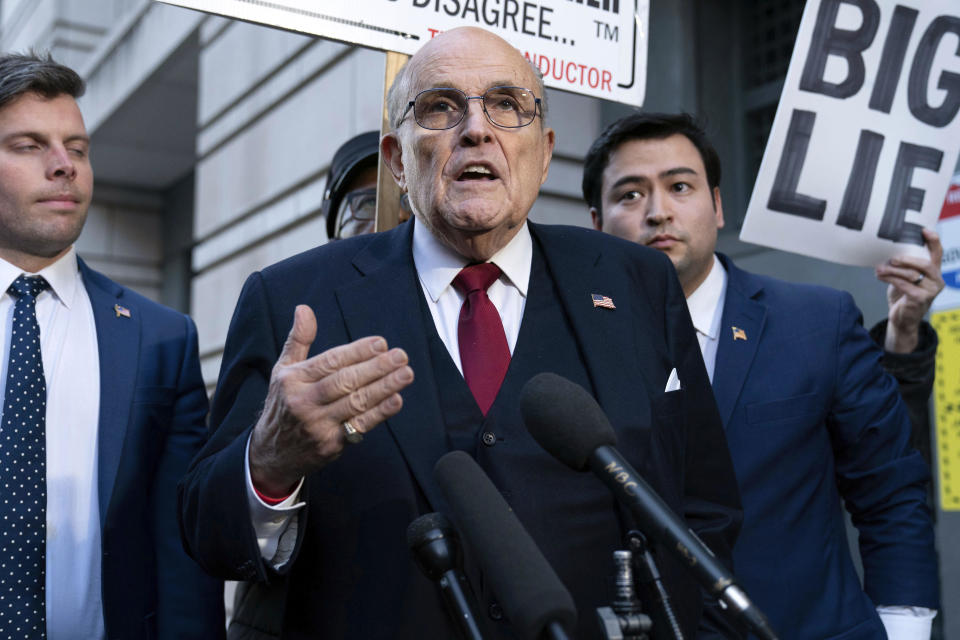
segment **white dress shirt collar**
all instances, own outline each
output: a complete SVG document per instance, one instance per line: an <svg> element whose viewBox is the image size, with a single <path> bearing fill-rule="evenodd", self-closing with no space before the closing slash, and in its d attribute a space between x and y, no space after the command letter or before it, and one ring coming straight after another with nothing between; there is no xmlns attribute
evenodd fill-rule
<svg viewBox="0 0 960 640"><path fill-rule="evenodd" d="M55 298L69 309L74 302L78 283L77 275L78 265L75 247L71 246L67 253L50 265L35 274L26 272L18 267L0 258L0 286L2 286L2 292L6 292L10 286L21 274L34 275L41 275L46 279Z"/></svg>
<svg viewBox="0 0 960 640"><path fill-rule="evenodd" d="M727 276L726 272L716 255L714 254L711 269L707 277L701 284L687 299L688 308L696 331L713 340L718 339L722 315L717 311L721 308L726 288Z"/></svg>
<svg viewBox="0 0 960 640"><path fill-rule="evenodd" d="M424 289L432 302L436 303L445 290L468 261L438 240L428 229L414 219L410 222L414 225L413 236L413 257L417 272ZM488 260L497 265L503 274L525 299L529 282L532 260L532 239L526 221L523 226L510 242Z"/></svg>

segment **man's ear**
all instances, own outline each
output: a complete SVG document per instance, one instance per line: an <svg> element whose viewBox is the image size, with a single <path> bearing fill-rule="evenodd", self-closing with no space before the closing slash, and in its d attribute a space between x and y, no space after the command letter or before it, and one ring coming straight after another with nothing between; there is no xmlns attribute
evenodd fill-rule
<svg viewBox="0 0 960 640"><path fill-rule="evenodd" d="M594 229L598 231L602 231L602 218L601 214L596 207L590 207L589 211L591 216Z"/></svg>
<svg viewBox="0 0 960 640"><path fill-rule="evenodd" d="M543 147L544 152L543 157L541 186L544 184L548 176L550 163L551 161L555 143L555 131L551 128L547 127L543 133L544 138Z"/></svg>
<svg viewBox="0 0 960 640"><path fill-rule="evenodd" d="M722 200L719 187L714 187L713 192L716 226L717 230L724 227L724 219L722 205Z"/></svg>
<svg viewBox="0 0 960 640"><path fill-rule="evenodd" d="M396 132L390 132L383 137L380 142L380 153L384 163L390 170L396 182L402 190L406 190L406 181L402 158L402 149L399 138Z"/></svg>

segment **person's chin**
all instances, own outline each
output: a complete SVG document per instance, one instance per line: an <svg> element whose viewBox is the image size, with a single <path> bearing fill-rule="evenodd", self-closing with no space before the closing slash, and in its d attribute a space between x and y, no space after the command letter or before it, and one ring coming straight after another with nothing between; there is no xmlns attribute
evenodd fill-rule
<svg viewBox="0 0 960 640"><path fill-rule="evenodd" d="M57 221L59 224L50 225L45 228L36 230L37 241L47 247L50 252L57 253L75 243L79 236L83 228L85 216L72 216L68 219L61 219Z"/></svg>
<svg viewBox="0 0 960 640"><path fill-rule="evenodd" d="M463 232L474 233L482 233L496 228L502 225L506 217L506 206L503 201L485 198L470 198L458 203L454 209L445 217L450 227L454 228Z"/></svg>

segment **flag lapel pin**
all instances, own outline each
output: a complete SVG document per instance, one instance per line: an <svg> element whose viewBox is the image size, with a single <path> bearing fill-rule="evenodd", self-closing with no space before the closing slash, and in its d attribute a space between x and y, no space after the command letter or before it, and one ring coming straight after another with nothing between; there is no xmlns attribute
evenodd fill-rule
<svg viewBox="0 0 960 640"><path fill-rule="evenodd" d="M734 341L738 340L742 340L746 341L747 337L744 330L735 326L732 326L732 333Z"/></svg>
<svg viewBox="0 0 960 640"><path fill-rule="evenodd" d="M599 307L609 309L616 309L612 298L598 294L591 294L592 303L594 308Z"/></svg>
<svg viewBox="0 0 960 640"><path fill-rule="evenodd" d="M129 319L131 318L131 313L129 309L125 307L118 304L114 304L114 310L117 318L122 317Z"/></svg>

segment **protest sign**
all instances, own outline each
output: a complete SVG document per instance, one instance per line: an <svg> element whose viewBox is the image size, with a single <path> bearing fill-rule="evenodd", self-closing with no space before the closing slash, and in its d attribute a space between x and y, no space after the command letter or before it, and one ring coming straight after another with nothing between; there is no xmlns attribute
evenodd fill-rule
<svg viewBox="0 0 960 640"><path fill-rule="evenodd" d="M160 0L166 3L386 51L413 54L428 40L440 32L462 26L482 27L504 38L541 69L546 86L638 106L642 104L645 92L649 0L337 0Z"/></svg>
<svg viewBox="0 0 960 640"><path fill-rule="evenodd" d="M742 229L741 240L838 262L855 265L874 265L900 252L926 256L920 229L935 225L960 149L960 2L954 0L810 0L806 5L781 99Z"/></svg>

